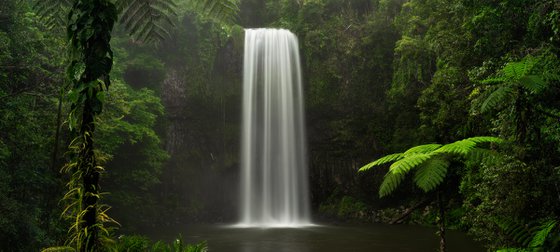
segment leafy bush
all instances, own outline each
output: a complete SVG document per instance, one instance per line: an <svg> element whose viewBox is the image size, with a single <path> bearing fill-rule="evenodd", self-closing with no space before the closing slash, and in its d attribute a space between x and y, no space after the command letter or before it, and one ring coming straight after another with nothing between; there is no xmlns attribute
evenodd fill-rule
<svg viewBox="0 0 560 252"><path fill-rule="evenodd" d="M321 204L319 211L324 214L337 217L343 219L362 219L367 217L367 212L368 208L365 203L353 197L349 196L344 196L338 200L332 197L325 203Z"/></svg>
<svg viewBox="0 0 560 252"><path fill-rule="evenodd" d="M119 240L116 247L117 251L135 252L139 252L148 251L151 242L147 237L138 235L133 235L129 236L123 236L119 237Z"/></svg>
<svg viewBox="0 0 560 252"><path fill-rule="evenodd" d="M163 241L159 241L152 243L147 237L143 236L135 235L130 236L121 236L118 241L116 245L115 250L119 252L185 252L207 252L207 242L205 241L195 244L185 244L181 235L179 235L172 243L167 243Z"/></svg>

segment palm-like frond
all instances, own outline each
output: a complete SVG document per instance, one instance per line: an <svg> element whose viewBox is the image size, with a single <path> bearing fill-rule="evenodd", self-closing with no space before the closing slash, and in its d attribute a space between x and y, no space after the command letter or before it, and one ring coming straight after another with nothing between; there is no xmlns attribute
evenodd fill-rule
<svg viewBox="0 0 560 252"><path fill-rule="evenodd" d="M400 159L404 156L403 153L397 153L393 154L387 155L365 165L359 169L359 172L362 172L368 170L374 166L378 166L384 164L396 161Z"/></svg>
<svg viewBox="0 0 560 252"><path fill-rule="evenodd" d="M481 112L484 113L491 110L496 108L501 105L503 105L505 100L510 99L511 99L513 91L511 87L507 86L501 86L494 91L486 98L482 104L481 108Z"/></svg>
<svg viewBox="0 0 560 252"><path fill-rule="evenodd" d="M426 145L421 145L413 147L407 150L404 154L405 156L417 153L429 153L441 147L443 145L439 144L424 144Z"/></svg>
<svg viewBox="0 0 560 252"><path fill-rule="evenodd" d="M384 179L381 184L380 187L379 191L379 195L381 198L386 196L392 193L404 179L405 178L405 174L401 173L400 174L396 174L391 172L388 172L384 177Z"/></svg>
<svg viewBox="0 0 560 252"><path fill-rule="evenodd" d="M116 5L120 13L120 23L123 24L125 29L137 40L148 42L154 42L163 40L169 36L168 28L174 25L174 17L176 17L176 5L173 0L117 0Z"/></svg>
<svg viewBox="0 0 560 252"><path fill-rule="evenodd" d="M396 174L406 174L412 169L420 165L432 157L432 154L418 153L406 157L395 162L390 166L389 171Z"/></svg>
<svg viewBox="0 0 560 252"><path fill-rule="evenodd" d="M525 223L514 220L498 220L496 222L504 232L508 236L517 242L525 248L510 248L499 250L497 251L527 251L542 248L546 241L549 237L558 223L556 220L549 220L538 222Z"/></svg>
<svg viewBox="0 0 560 252"><path fill-rule="evenodd" d="M35 13L43 20L45 25L49 28L60 27L64 27L67 22L67 16L68 12L72 6L72 0L31 0L31 6Z"/></svg>
<svg viewBox="0 0 560 252"><path fill-rule="evenodd" d="M116 5L120 14L120 23L124 25L125 30L131 34L137 40L147 42L157 42L169 37L169 28L174 26L177 6L173 0L116 0ZM187 0L195 12L219 21L227 23L233 23L237 19L237 15L239 11L238 0ZM62 27L66 26L67 15L72 6L72 0L32 0L32 7L39 16L45 20L45 24L49 27L53 27L57 26Z"/></svg>
<svg viewBox="0 0 560 252"><path fill-rule="evenodd" d="M485 79L480 82L483 84L490 85L499 84L503 83L507 81L507 79L502 76L497 76L499 77L493 77Z"/></svg>
<svg viewBox="0 0 560 252"><path fill-rule="evenodd" d="M544 245L547 238L552 231L557 225L557 221L555 220L548 220L540 225L538 229L534 234L528 246L532 248L540 247Z"/></svg>
<svg viewBox="0 0 560 252"><path fill-rule="evenodd" d="M534 94L540 93L542 91L547 87L547 83L541 76L535 75L528 75L524 76L519 79L519 83L525 88Z"/></svg>
<svg viewBox="0 0 560 252"><path fill-rule="evenodd" d="M539 62L539 58L528 56L517 62L510 62L503 67L497 75L486 79L482 81L483 84L492 85L497 85L497 88L493 91L488 91L490 93L481 105L481 112L485 113L491 110L508 105L507 100L513 100L515 95L521 95L521 92L514 93L513 91L519 89L526 90L532 94L538 94L545 90L549 85L549 80L558 80L560 77L553 74L540 72L541 73L536 73L536 67Z"/></svg>
<svg viewBox="0 0 560 252"><path fill-rule="evenodd" d="M503 157L502 155L499 155L499 153L493 150L491 150L483 148L479 148L477 147L470 151L466 159L469 163L473 165L478 166L483 163L488 164L495 164L501 161Z"/></svg>
<svg viewBox="0 0 560 252"><path fill-rule="evenodd" d="M238 16L237 15L239 11L238 0L188 0L193 10L204 15L220 22L229 23L233 23L237 20Z"/></svg>
<svg viewBox="0 0 560 252"><path fill-rule="evenodd" d="M448 161L442 158L435 157L428 160L422 165L417 169L414 179L417 186L423 190L424 192L428 192L434 189L443 182L445 177L447 173L447 169L449 165Z"/></svg>
<svg viewBox="0 0 560 252"><path fill-rule="evenodd" d="M499 143L503 141L500 138L484 136L474 137L461 140L457 141L453 143L447 144L438 149L433 152L440 153L457 154L465 156L476 147L477 144L482 143Z"/></svg>
<svg viewBox="0 0 560 252"><path fill-rule="evenodd" d="M524 76L530 75L537 61L534 57L530 56L527 56L529 57L525 57L523 60L516 62L511 62L506 65L502 70L504 75L507 79L513 80L517 80L523 77Z"/></svg>
<svg viewBox="0 0 560 252"><path fill-rule="evenodd" d="M385 176L380 188L379 193L380 197L386 196L394 191L410 171L417 168L414 179L417 186L426 192L433 190L444 181L448 169L450 156L457 155L466 157L474 150L478 144L485 143L500 143L503 141L499 138L486 136L478 136L457 141L446 145L436 144L428 144L416 146L409 149L403 153L390 154L380 158L360 168L360 172L368 170L372 167L393 162Z"/></svg>
<svg viewBox="0 0 560 252"><path fill-rule="evenodd" d="M537 231L538 226L533 223L528 224L520 222L516 220L504 220L495 221L502 230L503 230L506 235L514 240L523 246L527 246L532 239L532 234Z"/></svg>
<svg viewBox="0 0 560 252"><path fill-rule="evenodd" d="M385 176L383 181L380 187L379 194L381 198L393 192L398 186L409 172L416 167L424 163L425 161L430 159L433 155L422 153L417 153L408 156L404 158L397 161L390 166L389 170Z"/></svg>

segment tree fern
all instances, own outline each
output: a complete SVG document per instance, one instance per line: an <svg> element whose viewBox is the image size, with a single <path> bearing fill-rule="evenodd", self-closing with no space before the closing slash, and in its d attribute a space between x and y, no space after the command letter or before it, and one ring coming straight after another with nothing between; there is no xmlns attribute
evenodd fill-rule
<svg viewBox="0 0 560 252"><path fill-rule="evenodd" d="M523 60L516 62L510 62L502 69L503 73L506 78L515 80L519 79L524 76L528 75L532 72L534 67L537 62L535 58L531 56L526 56Z"/></svg>
<svg viewBox="0 0 560 252"><path fill-rule="evenodd" d="M124 25L125 29L137 40L149 42L154 42L165 39L169 36L168 28L174 25L173 17L176 17L176 4L171 0L118 0L116 3L118 9L120 13L120 23Z"/></svg>
<svg viewBox="0 0 560 252"><path fill-rule="evenodd" d="M502 76L497 76L499 77L493 77L485 79L480 82L483 84L492 85L496 84L500 84L508 80Z"/></svg>
<svg viewBox="0 0 560 252"><path fill-rule="evenodd" d="M549 85L549 80L554 80L556 76L554 74L542 73L536 73L535 69L540 59L530 56L528 56L517 62L510 62L503 67L496 76L490 77L482 81L483 84L490 85L498 85L498 87L489 93L483 103L480 109L484 113L494 109L499 109L515 99L517 95L521 95L523 92L518 92L514 93L514 90L520 89L525 90L532 94L538 94L545 90Z"/></svg>
<svg viewBox="0 0 560 252"><path fill-rule="evenodd" d="M239 0L188 0L192 9L206 16L216 20L220 22L229 23L234 23L238 18L237 14L239 10L238 4Z"/></svg>
<svg viewBox="0 0 560 252"><path fill-rule="evenodd" d="M457 141L453 143L447 144L436 150L437 153L445 153L462 155L466 155L473 149L474 149L477 143L472 141L467 140L469 139L465 139L463 140Z"/></svg>
<svg viewBox="0 0 560 252"><path fill-rule="evenodd" d="M438 185L442 183L447 173L447 169L450 163L445 159L438 157L434 157L427 161L417 169L414 179L416 185L420 188L425 192L428 192L435 189Z"/></svg>
<svg viewBox="0 0 560 252"><path fill-rule="evenodd" d="M68 12L72 6L72 0L35 0L30 3L32 8L39 17L43 20L45 25L49 28L60 27L64 27L67 21L67 16Z"/></svg>
<svg viewBox="0 0 560 252"><path fill-rule="evenodd" d="M501 139L494 137L481 136L483 137L477 137L469 138L457 141L453 143L447 144L438 149L433 152L437 153L441 153L456 154L465 156L471 152L478 144L483 143L500 143Z"/></svg>
<svg viewBox="0 0 560 252"><path fill-rule="evenodd" d="M521 245L524 248L507 248L498 250L498 252L517 251L533 251L536 249L543 249L547 251L551 251L555 248L550 248L546 247L546 242L554 232L553 230L557 227L557 220L548 220L541 222L537 222L525 223L514 220L500 220L496 222L504 232L508 236Z"/></svg>
<svg viewBox="0 0 560 252"><path fill-rule="evenodd" d="M477 147L470 151L467 158L467 162L469 162L473 164L474 165L483 163L490 164L494 164L500 161L502 157L501 155L500 155L495 151L487 149Z"/></svg>
<svg viewBox="0 0 560 252"><path fill-rule="evenodd" d="M397 153L393 154L387 155L376 160L367 164L359 169L359 172L362 172L368 170L374 166L376 166L384 164L393 162L398 160L404 157L404 154L402 153Z"/></svg>
<svg viewBox="0 0 560 252"><path fill-rule="evenodd" d="M421 153L415 153L417 154L410 155L406 157L395 162L390 166L389 171L396 174L401 174L399 173L405 174L409 172L409 171L423 163L432 157L432 155L431 154Z"/></svg>
<svg viewBox="0 0 560 252"><path fill-rule="evenodd" d="M511 99L513 90L511 87L507 86L501 86L496 89L496 90L489 94L482 104L481 108L481 112L484 113L496 108L501 105L506 104L505 100Z"/></svg>
<svg viewBox="0 0 560 252"><path fill-rule="evenodd" d="M384 197L392 193L404 179L406 174L404 173L394 173L390 171L389 170L384 177L384 179L380 185L379 194L380 197Z"/></svg>
<svg viewBox="0 0 560 252"><path fill-rule="evenodd" d="M524 76L519 79L519 83L526 89L530 92L534 94L540 93L541 92L547 87L547 83L541 76L535 75L527 75L525 76Z"/></svg>
<svg viewBox="0 0 560 252"><path fill-rule="evenodd" d="M433 190L444 181L449 164L449 158L456 156L467 157L470 152L474 150L477 145L483 143L500 143L501 139L495 137L479 136L460 140L446 145L436 144L428 144L416 146L409 149L403 153L399 153L387 155L367 164L359 169L360 173L366 171L375 166L392 163L380 187L379 193L380 197L387 196L395 190L409 172L417 168L414 179L417 186L426 192Z"/></svg>
<svg viewBox="0 0 560 252"><path fill-rule="evenodd" d="M558 225L556 220L550 220L543 223L539 226L539 228L532 238L531 242L529 243L529 247L533 248L538 247L542 247L554 228Z"/></svg>
<svg viewBox="0 0 560 252"><path fill-rule="evenodd" d="M157 42L169 37L169 28L173 26L175 22L177 6L173 0L116 0L116 5L120 14L119 21L134 39L145 42ZM195 12L221 22L232 23L237 19L238 7L238 0L184 0L190 2L190 6ZM46 24L51 27L57 26L62 27L66 24L67 16L68 12L72 5L72 0L32 0L32 7L39 16L44 19Z"/></svg>
<svg viewBox="0 0 560 252"><path fill-rule="evenodd" d="M429 153L442 146L441 144L424 144L426 145L421 145L413 147L407 150L404 154L404 155L408 155L416 153Z"/></svg>

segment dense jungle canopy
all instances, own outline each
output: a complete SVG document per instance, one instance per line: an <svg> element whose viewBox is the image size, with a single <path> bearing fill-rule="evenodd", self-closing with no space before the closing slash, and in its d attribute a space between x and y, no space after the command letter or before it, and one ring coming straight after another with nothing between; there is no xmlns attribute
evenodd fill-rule
<svg viewBox="0 0 560 252"><path fill-rule="evenodd" d="M65 245L85 251L121 234L142 234L146 230L198 222L225 223L236 220L238 205L243 28L270 27L289 29L298 36L303 70L311 197L314 218L328 222L399 222L433 226L444 221L447 227L462 230L491 250L502 248L520 248L553 251L560 249L560 0L208 0L202 1L170 0L70 1L1 0L0 11L0 251L37 251L48 247ZM399 177L399 184L381 198L379 190L390 166L384 165L358 173L359 168L378 158L423 144L447 144L477 136L491 136L499 139L467 155L447 156L431 176L437 178L427 193L414 176ZM100 236L83 235L87 226ZM207 4L220 3L224 9L215 9Z"/></svg>

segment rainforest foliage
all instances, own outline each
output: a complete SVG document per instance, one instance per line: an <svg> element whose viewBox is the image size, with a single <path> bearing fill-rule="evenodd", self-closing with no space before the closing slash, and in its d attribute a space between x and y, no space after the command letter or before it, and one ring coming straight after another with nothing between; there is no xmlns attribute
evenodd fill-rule
<svg viewBox="0 0 560 252"><path fill-rule="evenodd" d="M114 12L96 21L116 22L110 38L99 38L111 45L86 54L88 44L75 44L91 38L94 27L68 41L65 30L67 14L75 2L92 3L96 1L60 1L59 8L50 9L46 1L4 0L0 6L0 214L0 251L35 251L45 247L64 244L71 221L60 217L66 206L63 199L72 173L59 173L65 164L73 164L84 152L74 148L78 142L84 117L76 117L88 102L96 115L95 131L96 165L104 168L94 195L104 191L101 203L112 207L106 213L121 224L116 233L138 233L151 228L198 221L230 221L236 218L238 177L243 28L264 27L290 28L299 38L305 87L310 173L313 206L319 216L376 221L394 208L427 202L424 208L436 213L436 193L445 198L447 226L463 229L492 249L507 248L557 249L560 211L560 58L560 3L556 0L513 0L495 1L443 0L242 0L236 5L199 5L205 1L163 0L146 6L140 1L97 1L102 3L116 3ZM357 172L360 167L386 155L395 168L376 162L364 172ZM469 146L468 139L487 148L459 154L454 148ZM432 170L410 159L411 155L431 163ZM70 21L91 25L75 12ZM83 61L104 50L99 60ZM435 224L434 218L425 218L423 224ZM481 140L474 136L493 136ZM136 244L151 245L145 240Z"/></svg>

